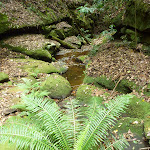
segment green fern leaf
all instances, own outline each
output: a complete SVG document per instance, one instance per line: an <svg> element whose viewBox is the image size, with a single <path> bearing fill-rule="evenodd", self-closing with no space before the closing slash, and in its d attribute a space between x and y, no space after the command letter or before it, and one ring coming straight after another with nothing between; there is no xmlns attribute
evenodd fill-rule
<svg viewBox="0 0 150 150"><path fill-rule="evenodd" d="M85 131L81 132L81 134L78 139L79 139L76 144L76 148L77 150L80 149L84 150L92 148L92 147L97 145L101 142L103 142L103 139L106 139L106 137L108 134L108 130L111 129L112 126L114 126L115 122L120 115L121 112L123 112L123 109L127 107L124 107L129 103L129 99L133 97L132 95L122 95L124 96L119 96L114 100L113 100L108 104L106 104L106 106L99 109L100 110L95 109L94 113L92 108L90 112L89 113L93 112L91 113L94 114L90 116L89 121L88 128L88 132L86 132L86 135L82 136L83 133L85 133ZM81 145L81 141L83 141L82 137L83 139L84 137L84 141L82 147ZM86 129L87 131L87 128Z"/></svg>

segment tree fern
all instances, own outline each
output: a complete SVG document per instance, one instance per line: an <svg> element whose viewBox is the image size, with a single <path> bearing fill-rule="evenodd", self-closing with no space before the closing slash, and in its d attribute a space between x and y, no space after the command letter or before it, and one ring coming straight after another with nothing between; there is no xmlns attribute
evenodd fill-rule
<svg viewBox="0 0 150 150"><path fill-rule="evenodd" d="M72 149L79 150L88 150L94 147L98 146L99 150L107 149L109 150L113 148L118 149L123 149L127 144L124 138L110 140L106 140L108 136L108 132L113 126L128 102L128 100L133 96L127 95L120 96L106 104L102 106L99 105L96 100L93 99L92 103L89 107L84 107L84 112L83 110L76 100L69 100L66 105L66 109L62 111L54 101L43 97L40 98L33 95L33 93L28 95L24 95L22 98L30 115L29 117L20 119L16 119L12 118L8 123L1 128L0 133L1 143L8 141L15 143L18 150L29 148L32 150L68 150Z"/></svg>

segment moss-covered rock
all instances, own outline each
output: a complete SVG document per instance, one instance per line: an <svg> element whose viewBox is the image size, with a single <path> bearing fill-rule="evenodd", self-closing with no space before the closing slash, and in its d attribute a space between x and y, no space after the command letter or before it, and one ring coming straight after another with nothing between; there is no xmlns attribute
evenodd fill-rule
<svg viewBox="0 0 150 150"><path fill-rule="evenodd" d="M56 37L62 40L65 39L65 35L63 30L61 28L60 30L56 29L54 30L52 30L49 35L52 36Z"/></svg>
<svg viewBox="0 0 150 150"><path fill-rule="evenodd" d="M73 36L65 38L64 42L68 43L77 48L81 48L82 44L81 40L79 40L76 36Z"/></svg>
<svg viewBox="0 0 150 150"><path fill-rule="evenodd" d="M142 137L143 133L143 123L142 119L136 118L124 117L120 119L117 123L113 129L114 130L118 132L119 134L128 133L128 132L130 129L131 133L137 136Z"/></svg>
<svg viewBox="0 0 150 150"><path fill-rule="evenodd" d="M65 36L65 37L74 36L72 35L77 35L78 33L77 29L73 27L69 24L68 23L63 21L64 22L61 22L57 24L56 25L57 30L63 31L63 32Z"/></svg>
<svg viewBox="0 0 150 150"><path fill-rule="evenodd" d="M149 115L145 118L144 123L144 131L146 139L150 140L150 115Z"/></svg>
<svg viewBox="0 0 150 150"><path fill-rule="evenodd" d="M5 47L12 51L19 52L23 54L25 54L33 58L38 59L39 59L50 62L52 61L52 56L51 55L47 50L43 49L35 49L31 50L30 48L30 50L26 48L19 46L13 46L8 44L2 43L1 42L1 46L4 47Z"/></svg>
<svg viewBox="0 0 150 150"><path fill-rule="evenodd" d="M2 72L0 72L0 83L6 82L9 81L9 77L6 73Z"/></svg>
<svg viewBox="0 0 150 150"><path fill-rule="evenodd" d="M150 107L150 103L146 102L142 99L141 98L137 98L135 95L131 100L130 98L130 102L126 111L127 116L134 118L140 118L142 119L148 115L146 114L149 114Z"/></svg>
<svg viewBox="0 0 150 150"><path fill-rule="evenodd" d="M89 84L93 84L98 87L104 87L108 89L113 90L116 84L116 83L109 78L109 79L105 76L95 77L91 77L86 75L83 82ZM136 84L130 81L124 79L122 80L121 80L116 88L117 91L124 93L128 93L132 92L133 89L137 89L138 91L138 86L136 86Z"/></svg>
<svg viewBox="0 0 150 150"><path fill-rule="evenodd" d="M47 43L44 47L45 50L49 51L50 54L55 56L56 54L59 50L60 46L60 44L58 44L56 45L55 43L51 42L52 43Z"/></svg>
<svg viewBox="0 0 150 150"><path fill-rule="evenodd" d="M90 85L84 84L80 86L79 87L77 90L76 95L76 99L78 99L79 100L81 104L90 104L90 103L93 99L93 98L97 97L96 98L99 103L100 103L104 100L102 96L100 96L100 95L96 97L97 96L94 96L94 90L97 90L97 87ZM103 89L101 89L101 90L104 94Z"/></svg>
<svg viewBox="0 0 150 150"><path fill-rule="evenodd" d="M48 73L46 74L53 73L62 73L66 72L68 68L64 63L58 62L54 62L50 63L39 60L31 59L14 59L14 61L19 62L24 62L25 64L26 65L22 65L21 68L22 69L29 73L29 74L36 73Z"/></svg>
<svg viewBox="0 0 150 150"><path fill-rule="evenodd" d="M82 55L76 58L83 63L87 63L88 61L85 60L88 58L88 55Z"/></svg>
<svg viewBox="0 0 150 150"><path fill-rule="evenodd" d="M43 90L47 90L49 92L49 96L52 98L56 98L58 99L65 98L70 95L70 94L72 90L70 83L63 77L57 74L52 74L48 76L46 80L42 83L41 88Z"/></svg>

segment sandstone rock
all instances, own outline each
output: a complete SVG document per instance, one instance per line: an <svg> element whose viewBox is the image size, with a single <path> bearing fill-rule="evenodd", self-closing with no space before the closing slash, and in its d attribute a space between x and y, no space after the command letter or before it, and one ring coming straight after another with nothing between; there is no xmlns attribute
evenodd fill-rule
<svg viewBox="0 0 150 150"><path fill-rule="evenodd" d="M41 89L43 90L47 90L49 92L49 96L52 98L55 98L60 99L65 98L70 95L70 94L72 90L70 83L63 77L57 74L51 74L42 84L42 85Z"/></svg>

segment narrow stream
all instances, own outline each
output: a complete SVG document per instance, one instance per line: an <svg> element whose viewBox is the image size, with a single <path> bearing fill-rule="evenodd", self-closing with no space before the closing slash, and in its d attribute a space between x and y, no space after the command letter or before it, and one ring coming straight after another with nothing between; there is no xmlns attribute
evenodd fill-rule
<svg viewBox="0 0 150 150"><path fill-rule="evenodd" d="M64 77L69 81L73 89L74 90L78 88L82 83L85 76L84 74L85 68L85 64L82 63L77 60L77 57L83 55L87 55L88 53L88 51L85 51L75 50L70 52L63 54L65 53L57 53L59 54L55 56L56 60L60 60L64 61L69 64L69 68L68 68L67 72L62 75Z"/></svg>

